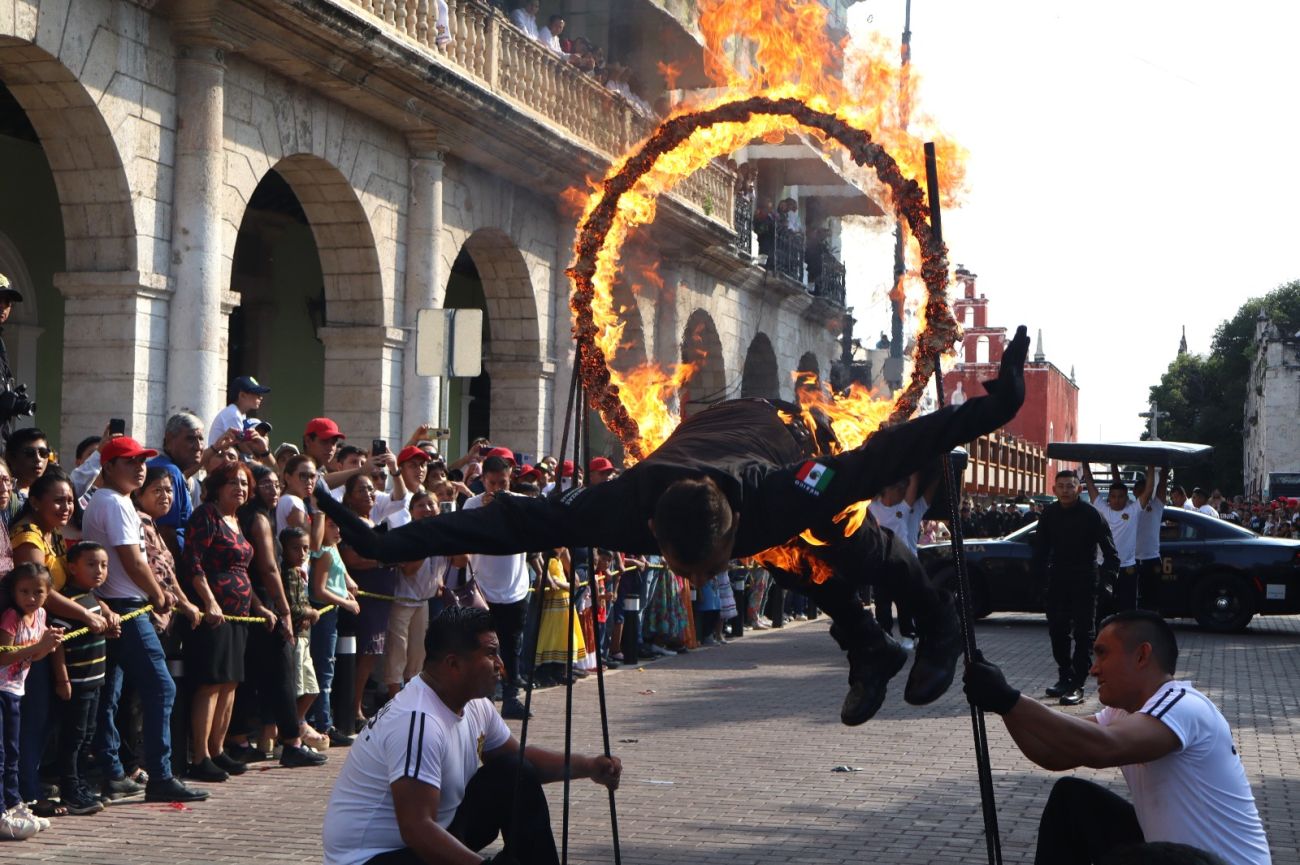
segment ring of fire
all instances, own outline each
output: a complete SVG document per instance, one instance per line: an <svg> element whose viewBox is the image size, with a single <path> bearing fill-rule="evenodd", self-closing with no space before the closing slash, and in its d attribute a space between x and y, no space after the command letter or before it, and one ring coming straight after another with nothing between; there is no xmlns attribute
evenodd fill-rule
<svg viewBox="0 0 1300 865"><path fill-rule="evenodd" d="M573 265L567 271L573 286L570 304L573 313L578 365L589 407L599 412L607 427L619 436L631 460L640 460L650 453L638 424L623 401L619 385L612 381L605 351L597 342L604 328L592 315L600 259L616 260L623 238L611 244L610 237L624 197L666 157L685 145L694 133L727 124L742 124L742 131L760 117L781 118L840 143L859 165L871 167L893 196L894 208L918 242L922 254L921 275L927 289L923 327L916 338L911 379L891 405L890 422L910 417L934 368L935 359L956 343L957 327L946 298L947 276L946 246L931 231L924 192L916 180L905 177L894 158L848 118L813 108L799 99L756 96L673 117L665 122L637 149L611 170L589 202L578 228ZM696 158L711 159L733 151L736 134L717 142L706 142ZM683 178L673 177L660 193ZM796 388L801 396L809 389Z"/></svg>

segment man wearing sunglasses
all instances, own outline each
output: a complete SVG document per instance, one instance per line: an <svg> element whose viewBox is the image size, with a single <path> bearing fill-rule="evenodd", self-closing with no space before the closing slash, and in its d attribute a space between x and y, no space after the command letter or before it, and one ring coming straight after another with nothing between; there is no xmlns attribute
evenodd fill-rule
<svg viewBox="0 0 1300 865"><path fill-rule="evenodd" d="M14 492L10 500L8 517L13 517L26 501L29 488L33 482L43 474L50 460L51 452L46 436L42 431L34 427L28 427L17 430L10 435L5 450L5 456L14 479Z"/></svg>

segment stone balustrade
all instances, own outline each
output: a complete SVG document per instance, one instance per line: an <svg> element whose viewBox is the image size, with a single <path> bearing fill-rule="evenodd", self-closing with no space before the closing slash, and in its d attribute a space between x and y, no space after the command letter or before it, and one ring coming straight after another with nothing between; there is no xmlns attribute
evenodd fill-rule
<svg viewBox="0 0 1300 865"><path fill-rule="evenodd" d="M654 122L638 114L629 102L516 29L501 13L482 0L448 0L450 43L443 49L436 48L436 2L432 0L334 0L343 5L361 9L392 29L399 38L410 40L443 57L498 96L572 134L612 161L654 130ZM734 214L734 174L716 162L683 181L673 193L693 209L730 229Z"/></svg>

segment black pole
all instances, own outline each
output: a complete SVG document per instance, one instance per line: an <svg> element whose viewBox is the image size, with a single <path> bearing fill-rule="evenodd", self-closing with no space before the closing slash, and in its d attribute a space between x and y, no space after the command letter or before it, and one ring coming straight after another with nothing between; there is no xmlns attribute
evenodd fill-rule
<svg viewBox="0 0 1300 865"><path fill-rule="evenodd" d="M570 581L567 634L565 729L563 788L562 844L561 863L567 865L570 823L572 774L571 770L574 670L573 656L578 594L581 587L577 579L577 564L570 559L573 572ZM576 487L581 458L582 426L585 409L585 389L579 377L576 387L573 452L571 485ZM561 450L561 469L556 488L563 488L563 453ZM575 355L575 377L582 361L580 355Z"/></svg>
<svg viewBox="0 0 1300 865"><path fill-rule="evenodd" d="M963 636L965 659L968 665L977 652L974 630L969 579L964 556L964 540L959 516L960 488L951 455L944 458L944 476L948 499L954 564L957 577L959 619ZM985 719L982 711L971 703L971 714L989 865L1001 865L1002 859ZM941 212L935 148L931 141L924 144L931 232L937 245L942 245ZM941 409L946 404L940 358L935 356L936 399Z"/></svg>

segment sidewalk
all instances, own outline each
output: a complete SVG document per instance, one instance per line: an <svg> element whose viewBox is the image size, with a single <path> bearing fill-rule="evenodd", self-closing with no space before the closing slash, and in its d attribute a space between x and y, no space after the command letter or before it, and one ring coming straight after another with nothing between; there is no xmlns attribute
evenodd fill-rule
<svg viewBox="0 0 1300 865"><path fill-rule="evenodd" d="M901 702L901 676L880 714L862 728L846 729L837 722L847 669L822 620L752 633L731 644L612 672L606 678L614 747L625 763L625 779L617 798L623 861L629 865L727 865L888 863L968 865L985 861L969 712L957 688L931 707L915 708ZM95 817L58 819L54 828L29 842L0 844L0 862L121 863L307 863L320 861L319 834L324 805L346 750L334 749L327 767L301 770L259 769L212 789L213 799L187 810L141 804L115 807ZM1279 865L1300 862L1300 724L1294 723L1295 682L1300 681L1300 618L1257 620L1247 634L1224 636L1180 626L1181 670L1220 703L1234 730ZM1018 754L996 717L988 725L1005 861L1031 862L1037 819L1055 775L1039 770ZM1026 693L1036 693L1052 678L1043 618L1002 616L978 624L979 644ZM573 784L570 862L612 863L607 796L603 788L580 780ZM563 749L565 690L537 691L529 743ZM574 687L574 750L589 753L601 747L595 677ZM1119 772L1081 770L1080 774L1124 791ZM562 786L550 786L553 821L560 839ZM1097 711L1092 698L1076 711ZM832 773L841 764L864 771Z"/></svg>

